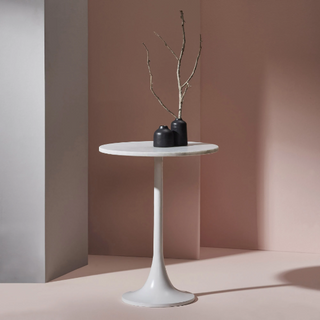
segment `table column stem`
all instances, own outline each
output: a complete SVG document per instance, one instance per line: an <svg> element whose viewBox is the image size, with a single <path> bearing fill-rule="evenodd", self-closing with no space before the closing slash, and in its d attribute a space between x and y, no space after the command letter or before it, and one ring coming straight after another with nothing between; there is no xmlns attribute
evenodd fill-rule
<svg viewBox="0 0 320 320"><path fill-rule="evenodd" d="M163 157L155 157L154 160L154 232L153 239L154 237L153 246L153 258L159 257L157 258L163 259Z"/></svg>
<svg viewBox="0 0 320 320"><path fill-rule="evenodd" d="M171 283L166 271L163 255L163 157L154 157L154 213L153 256L150 272L147 280L143 287L136 291L126 293L122 296L122 300L127 303L140 306L155 307L164 307L182 305L194 301L195 297L192 293L184 292L177 290Z"/></svg>
<svg viewBox="0 0 320 320"><path fill-rule="evenodd" d="M164 262L163 251L163 157L155 157L154 160L154 222L153 245L153 257L152 264L149 276L147 281L145 285L146 286L155 290L160 290L160 292L174 288L171 283L168 277L165 266Z"/></svg>

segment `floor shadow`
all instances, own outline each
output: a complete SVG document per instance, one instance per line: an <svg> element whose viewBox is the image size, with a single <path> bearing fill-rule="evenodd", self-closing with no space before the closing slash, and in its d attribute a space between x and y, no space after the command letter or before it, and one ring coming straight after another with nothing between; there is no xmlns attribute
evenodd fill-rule
<svg viewBox="0 0 320 320"><path fill-rule="evenodd" d="M311 289L316 290L320 290L320 266L312 266L314 267L310 267L295 269L281 273L279 276L280 280L295 286Z"/></svg>
<svg viewBox="0 0 320 320"><path fill-rule="evenodd" d="M296 286L316 290L320 290L320 266L312 266L314 267L309 267L290 270L282 273L278 277L284 284L262 286L252 287L238 288L225 290L204 292L198 293L193 293L198 297L209 295L218 294L241 291L263 289L291 286Z"/></svg>
<svg viewBox="0 0 320 320"><path fill-rule="evenodd" d="M256 252L256 250L247 250L239 249L219 248L215 248L205 247L201 247L200 252L200 256L199 260L203 260L216 258L234 255L243 254L249 253Z"/></svg>
<svg viewBox="0 0 320 320"><path fill-rule="evenodd" d="M253 287L238 288L225 290L215 291L206 292L198 293L194 293L197 297L209 295L218 294L228 293L233 292L251 290L264 289L280 287L291 286L291 284L280 284L278 285L259 286Z"/></svg>
<svg viewBox="0 0 320 320"><path fill-rule="evenodd" d="M151 266L151 258L141 257L134 257L111 256L93 255L89 255L88 260L88 265L87 265L50 281L52 282L72 279L76 278L92 276L102 274L131 270L137 269L148 268Z"/></svg>
<svg viewBox="0 0 320 320"><path fill-rule="evenodd" d="M136 257L114 256L89 255L88 260L88 265L75 270L51 281L52 282L96 275L115 272L146 268L151 268L152 257ZM212 259L239 254L250 253L255 251L223 248L209 248L203 247L200 251L200 256L199 260L177 259L165 258L165 264L169 265L192 262L201 260Z"/></svg>

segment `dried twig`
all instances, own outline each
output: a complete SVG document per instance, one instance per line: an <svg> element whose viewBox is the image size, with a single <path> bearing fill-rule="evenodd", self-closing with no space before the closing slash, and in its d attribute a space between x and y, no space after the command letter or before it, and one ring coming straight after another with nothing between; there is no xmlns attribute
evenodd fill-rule
<svg viewBox="0 0 320 320"><path fill-rule="evenodd" d="M186 86L182 95L182 103L183 105L184 98L187 91L190 87L191 87L189 83L187 83L187 86Z"/></svg>
<svg viewBox="0 0 320 320"><path fill-rule="evenodd" d="M189 82L192 78L195 73L195 72L197 68L198 63L200 56L202 48L202 38L200 34L200 47L196 60L193 70L191 74L184 84L183 83L182 88L189 83Z"/></svg>
<svg viewBox="0 0 320 320"><path fill-rule="evenodd" d="M147 52L147 62L150 79L150 89L153 94L165 110L167 110L170 114L176 118L181 119L182 115L182 107L183 103L187 90L191 87L189 83L193 77L196 71L202 48L202 39L200 34L200 46L198 54L196 58L195 64L193 69L188 79L181 85L181 79L180 72L182 59L185 49L186 42L186 38L184 24L185 24L184 15L183 11L181 9L180 13L180 17L182 21L181 25L182 27L182 45L179 58L172 49L167 43L160 35L155 32L154 31L155 35L159 37L163 42L166 47L167 47L177 60L177 69L176 73L179 93L179 106L178 117L165 106L161 100L156 94L153 89L153 77L151 72L149 56L149 52L145 44L143 43Z"/></svg>
<svg viewBox="0 0 320 320"><path fill-rule="evenodd" d="M181 9L180 14L181 14L180 17L182 21L182 31L183 33L182 46L178 60L177 69L177 78L179 94L179 107L178 118L181 119L182 111L182 101L183 103L182 96L182 89L181 84L180 73L181 63L185 48L186 41L184 25L185 22L184 17L183 11Z"/></svg>
<svg viewBox="0 0 320 320"><path fill-rule="evenodd" d="M163 41L165 46L169 49L176 59L178 60L178 57L177 56L171 48L161 36L155 32L154 31L155 35L156 35Z"/></svg>
<svg viewBox="0 0 320 320"><path fill-rule="evenodd" d="M156 98L162 107L166 110L175 118L177 118L176 115L165 106L159 97L154 91L153 86L153 77L150 66L149 51L145 44L143 43L144 46L146 50L147 54L147 64L149 73L150 81L150 89L153 94Z"/></svg>

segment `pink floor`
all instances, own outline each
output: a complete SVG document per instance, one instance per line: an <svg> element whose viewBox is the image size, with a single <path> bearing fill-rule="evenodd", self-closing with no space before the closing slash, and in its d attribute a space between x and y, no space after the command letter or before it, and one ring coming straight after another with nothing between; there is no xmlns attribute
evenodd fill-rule
<svg viewBox="0 0 320 320"><path fill-rule="evenodd" d="M88 265L47 284L0 284L0 319L46 320L83 319L188 319L246 319L298 320L320 319L320 254L290 253L207 248L201 248L201 260L184 260L166 259L167 269L172 282L177 288L195 293L198 301L186 306L160 309L132 307L121 302L121 294L127 291L138 289L147 278L151 259L145 258L106 256L90 256Z"/></svg>

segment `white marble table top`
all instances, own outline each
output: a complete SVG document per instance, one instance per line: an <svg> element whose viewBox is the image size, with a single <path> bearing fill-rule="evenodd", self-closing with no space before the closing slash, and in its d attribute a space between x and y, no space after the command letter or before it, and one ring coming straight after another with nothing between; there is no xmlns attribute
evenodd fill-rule
<svg viewBox="0 0 320 320"><path fill-rule="evenodd" d="M159 147L153 147L153 141L134 141L132 142L126 142L106 144L99 147L99 152L107 154L125 156L155 157L168 157L191 156L195 156L214 153L218 151L219 147L217 145L199 142L188 142L188 146L174 147L165 148Z"/></svg>

